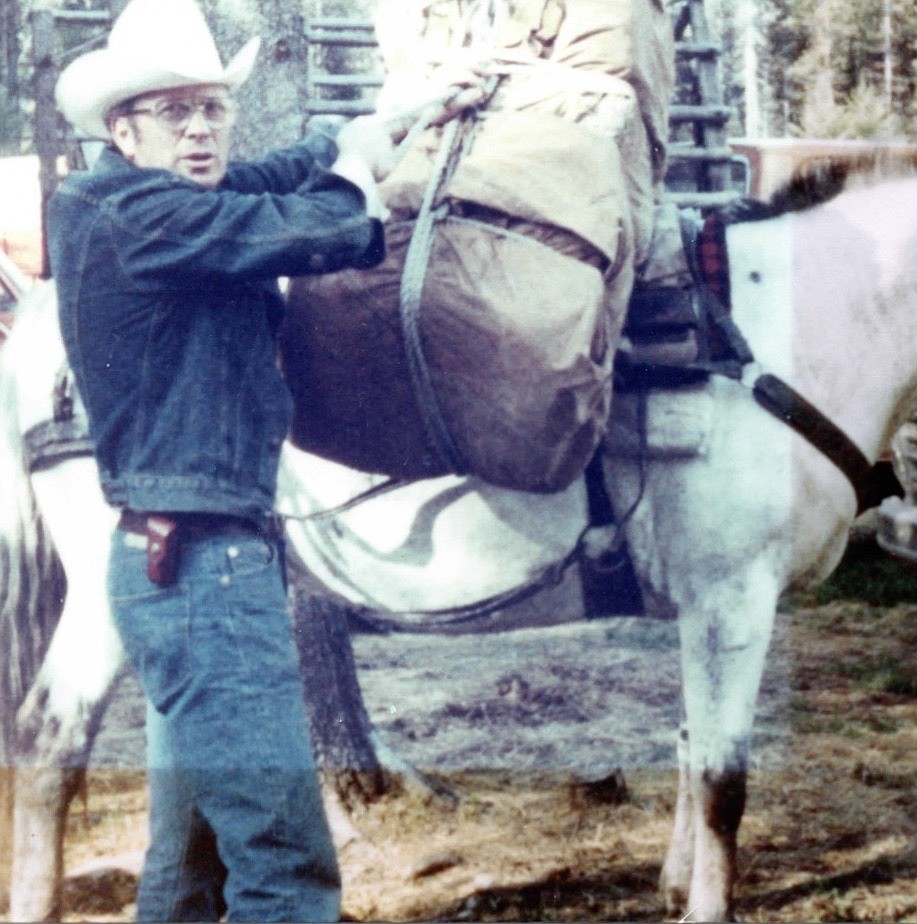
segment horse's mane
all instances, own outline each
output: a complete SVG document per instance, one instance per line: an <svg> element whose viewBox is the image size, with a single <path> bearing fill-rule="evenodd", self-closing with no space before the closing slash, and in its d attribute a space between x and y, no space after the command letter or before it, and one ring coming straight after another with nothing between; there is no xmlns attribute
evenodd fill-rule
<svg viewBox="0 0 917 924"><path fill-rule="evenodd" d="M889 148L877 147L868 151L849 154L831 154L814 158L802 164L782 186L766 201L744 198L724 208L722 216L725 221L732 223L764 220L795 212L802 212L831 201L845 191L857 187L867 187L889 179L917 175L917 147L901 147Z"/></svg>

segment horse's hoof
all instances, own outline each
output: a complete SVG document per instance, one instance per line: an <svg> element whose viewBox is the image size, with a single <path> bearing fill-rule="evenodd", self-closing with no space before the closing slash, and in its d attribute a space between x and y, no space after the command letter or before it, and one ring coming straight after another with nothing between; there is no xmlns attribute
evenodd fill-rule
<svg viewBox="0 0 917 924"><path fill-rule="evenodd" d="M687 906L687 892L683 889L676 887L663 887L662 891L664 900L666 920L678 921L682 920Z"/></svg>

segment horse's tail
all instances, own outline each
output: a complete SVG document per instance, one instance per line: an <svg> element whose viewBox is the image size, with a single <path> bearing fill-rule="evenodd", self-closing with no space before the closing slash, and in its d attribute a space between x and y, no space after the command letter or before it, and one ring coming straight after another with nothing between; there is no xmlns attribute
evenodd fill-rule
<svg viewBox="0 0 917 924"><path fill-rule="evenodd" d="M61 611L65 588L63 570L42 520L30 479L18 409L20 381L29 361L29 329L40 321L39 315L55 310L53 283L43 284L21 304L11 336L0 350L0 653L0 766L13 764L15 715L35 677Z"/></svg>

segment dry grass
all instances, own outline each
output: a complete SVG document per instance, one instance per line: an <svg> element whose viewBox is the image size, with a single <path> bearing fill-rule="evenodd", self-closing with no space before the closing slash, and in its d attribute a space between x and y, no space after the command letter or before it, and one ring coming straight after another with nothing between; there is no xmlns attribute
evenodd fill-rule
<svg viewBox="0 0 917 924"><path fill-rule="evenodd" d="M752 773L749 804L741 836L740 914L747 921L917 921L917 799L917 696L910 685L917 642L917 605L901 604L882 609L853 601L799 606L782 615L785 626L777 645L794 653L790 675L791 734L783 766ZM547 774L523 774L504 771L447 773L441 778L461 796L457 809L412 791L373 804L356 823L362 837L342 847L345 914L357 920L659 920L663 912L654 889L674 804L674 774L654 770L627 774L628 800L622 805L591 804L571 794L569 780ZM66 920L128 920L137 857L145 839L145 796L141 774L92 772L85 806L74 810L67 843L68 878Z"/></svg>

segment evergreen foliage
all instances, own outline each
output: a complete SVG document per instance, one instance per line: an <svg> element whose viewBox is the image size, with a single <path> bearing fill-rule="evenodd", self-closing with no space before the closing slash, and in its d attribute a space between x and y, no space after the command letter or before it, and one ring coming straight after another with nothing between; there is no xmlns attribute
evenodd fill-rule
<svg viewBox="0 0 917 924"><path fill-rule="evenodd" d="M760 19L763 71L774 134L858 138L917 140L917 99L917 55L917 6L910 0L750 0L757 4Z"/></svg>
<svg viewBox="0 0 917 924"><path fill-rule="evenodd" d="M774 136L810 136L917 140L917 5L911 0L705 0L712 28L723 44L722 75L727 102L736 109L731 132L744 135L749 124L762 134ZM31 148L32 68L28 16L36 0L3 0L0 18L0 154L27 152ZM367 16L373 0L305 0L301 8L306 15ZM120 9L124 0L59 0L53 5L70 9ZM79 43L76 28L61 36L62 49ZM207 0L207 8L215 10L230 0ZM748 93L748 81L754 80L757 93Z"/></svg>

